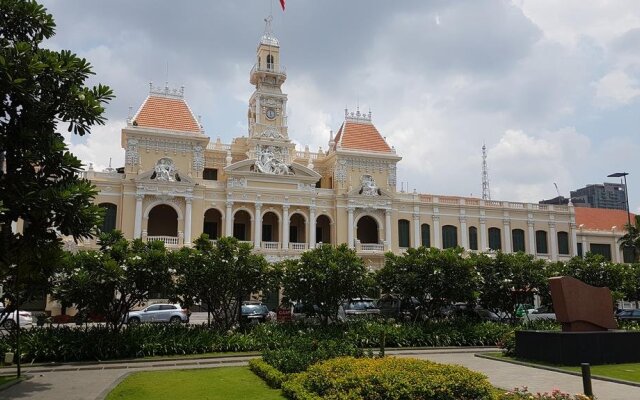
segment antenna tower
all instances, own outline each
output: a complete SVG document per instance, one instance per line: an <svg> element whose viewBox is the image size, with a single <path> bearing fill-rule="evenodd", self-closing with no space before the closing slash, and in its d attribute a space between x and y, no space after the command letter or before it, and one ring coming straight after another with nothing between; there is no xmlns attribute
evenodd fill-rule
<svg viewBox="0 0 640 400"><path fill-rule="evenodd" d="M487 162L487 153L486 146L487 145L483 144L482 149L482 200L491 200L489 181Z"/></svg>

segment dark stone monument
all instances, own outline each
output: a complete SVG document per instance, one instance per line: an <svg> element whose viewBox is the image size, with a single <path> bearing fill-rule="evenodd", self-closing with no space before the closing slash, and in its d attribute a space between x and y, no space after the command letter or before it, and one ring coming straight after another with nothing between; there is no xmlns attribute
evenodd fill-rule
<svg viewBox="0 0 640 400"><path fill-rule="evenodd" d="M613 314L613 302L609 289L590 286L574 278L568 277L558 277L549 279L553 304L557 319L562 325L562 332L546 331L516 331L516 357L565 365L578 365L582 363L589 363L593 365L615 363L640 362L640 332L612 330L617 327Z"/></svg>

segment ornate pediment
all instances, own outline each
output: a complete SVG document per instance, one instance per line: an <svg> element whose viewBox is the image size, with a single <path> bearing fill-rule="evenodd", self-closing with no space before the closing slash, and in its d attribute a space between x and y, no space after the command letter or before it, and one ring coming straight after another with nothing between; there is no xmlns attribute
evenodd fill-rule
<svg viewBox="0 0 640 400"><path fill-rule="evenodd" d="M154 183L162 185L172 184L183 185L193 185L196 183L187 175L180 172L175 166L175 165L171 159L166 157L158 160L153 169L139 174L135 179L136 182L147 183Z"/></svg>
<svg viewBox="0 0 640 400"><path fill-rule="evenodd" d="M252 159L246 159L225 167L224 172L232 179L236 179L233 186L240 186L239 181L243 178L253 181L258 180L280 181L299 182L307 185L316 183L321 177L319 173L301 164L293 163L287 166L289 173L277 174L274 173L270 174L256 171L256 160Z"/></svg>

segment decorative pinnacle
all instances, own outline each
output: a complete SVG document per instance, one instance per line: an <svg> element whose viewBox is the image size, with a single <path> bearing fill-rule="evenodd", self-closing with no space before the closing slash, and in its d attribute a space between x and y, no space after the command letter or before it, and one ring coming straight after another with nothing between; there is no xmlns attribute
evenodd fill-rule
<svg viewBox="0 0 640 400"><path fill-rule="evenodd" d="M370 110L367 114L363 113L359 111L359 107L358 105L356 112L349 112L347 108L345 108L345 120L349 122L366 123L371 123L372 119L372 114Z"/></svg>

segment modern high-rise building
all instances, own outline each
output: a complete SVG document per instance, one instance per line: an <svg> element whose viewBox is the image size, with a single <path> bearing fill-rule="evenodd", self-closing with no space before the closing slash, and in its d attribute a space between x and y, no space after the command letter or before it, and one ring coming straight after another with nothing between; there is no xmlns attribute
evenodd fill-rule
<svg viewBox="0 0 640 400"><path fill-rule="evenodd" d="M620 183L605 183L601 184L589 184L582 188L580 188L570 192L571 199L574 203L577 202L585 203L586 206L594 208L600 208L626 210L626 203L625 186Z"/></svg>

